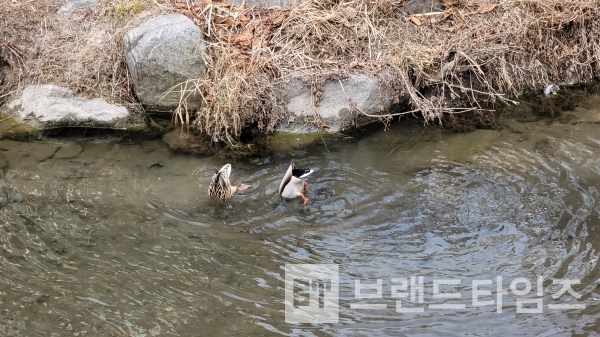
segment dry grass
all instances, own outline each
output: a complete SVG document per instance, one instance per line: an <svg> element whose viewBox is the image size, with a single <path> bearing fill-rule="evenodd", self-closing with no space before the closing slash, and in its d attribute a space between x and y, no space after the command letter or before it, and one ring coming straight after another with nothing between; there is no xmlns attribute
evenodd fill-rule
<svg viewBox="0 0 600 337"><path fill-rule="evenodd" d="M413 108L409 113L420 113L426 122L442 122L446 116L463 112L482 113L484 103L510 102L527 88L540 91L549 83L579 83L592 80L599 74L600 36L600 2L588 0L444 0L445 10L438 13L411 13L402 1L382 0L306 0L291 11L232 6L224 0L147 1L127 0L100 1L99 5L68 20L55 15L57 1L44 0L18 5L10 0L0 0L0 9L3 13L0 29L9 33L0 37L0 56L15 70L9 80L0 81L0 106L4 97L10 97L28 83L49 82L64 85L85 94L105 97L113 101L129 101L131 87L124 62L121 41L123 33L151 16L178 11L193 19L203 32L207 45L205 59L208 65L207 77L180 85L183 95L202 94L205 101L198 111L187 110L184 98L176 116L178 122L193 125L216 140L235 140L249 124L270 132L286 113L276 102L277 85L300 73L313 88L316 105L320 97L320 84L327 79L338 79L357 73L374 75L399 98L409 98Z"/></svg>
<svg viewBox="0 0 600 337"><path fill-rule="evenodd" d="M282 116L274 104L273 85L299 73L313 86L316 105L320 98L320 85L324 80L342 78L355 73L373 74L398 97L409 97L413 111L399 113L420 113L426 122L442 122L444 115L466 112L479 113L489 111L481 107L483 103L510 102L526 89L541 90L549 83L566 82L575 83L590 81L597 75L600 40L598 17L600 6L598 1L577 0L501 0L496 2L473 0L444 0L445 11L437 13L411 13L401 2L388 0L306 0L291 11L271 10L232 6L226 2L190 0L176 3L181 12L196 20L209 43L208 57L211 61L210 74L203 87L208 96L207 103L199 112L196 122L202 131L221 139L238 136L245 123L260 114L266 122L276 120Z"/></svg>
<svg viewBox="0 0 600 337"><path fill-rule="evenodd" d="M276 104L272 82L267 68L268 64L259 64L263 60L259 57L247 57L221 43L210 46L211 52L207 60L210 78L204 85L207 94L204 98L204 104L198 112L194 123L202 132L210 135L215 139L226 139L232 143L232 137L237 137L248 124L255 124L261 129L272 131L279 118L279 108Z"/></svg>
<svg viewBox="0 0 600 337"><path fill-rule="evenodd" d="M0 59L9 60L13 65L10 77L16 79L0 88L0 95L10 93L7 97L15 97L27 84L42 83L51 83L67 87L78 93L94 97L103 97L113 102L124 103L132 102L131 84L124 59L122 37L125 32L151 17L159 14L172 13L174 9L169 1L113 0L99 0L97 5L91 8L78 10L68 17L57 13L61 3L56 0L22 1L0 0L0 31L7 33L0 36Z"/></svg>
<svg viewBox="0 0 600 337"><path fill-rule="evenodd" d="M208 135L214 140L226 140L232 145L248 125L255 125L259 130L272 131L284 114L283 108L276 103L274 80L280 77L276 54L270 45L269 41L274 29L284 21L288 13L284 11L253 8L236 8L228 3L213 3L209 1L188 1L174 3L180 12L193 19L203 32L207 46L204 58L207 64L207 74L205 79L190 87L197 89L204 99L201 108L196 112L193 124L199 131ZM187 114L182 113L187 110L183 108L178 111L178 120L182 121ZM187 90L182 97L191 93Z"/></svg>

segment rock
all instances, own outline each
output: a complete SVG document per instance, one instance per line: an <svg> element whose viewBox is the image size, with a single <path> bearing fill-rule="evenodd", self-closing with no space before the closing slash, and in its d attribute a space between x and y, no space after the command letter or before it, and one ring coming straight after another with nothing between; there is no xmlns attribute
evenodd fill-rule
<svg viewBox="0 0 600 337"><path fill-rule="evenodd" d="M249 6L256 6L264 8L277 7L284 9L290 9L302 2L302 0L232 0L231 3L235 6L239 6L245 2Z"/></svg>
<svg viewBox="0 0 600 337"><path fill-rule="evenodd" d="M27 124L23 124L16 120L10 115L4 111L0 111L0 118L2 118L2 122L0 122L0 139L25 140L38 138L39 130L36 129Z"/></svg>
<svg viewBox="0 0 600 337"><path fill-rule="evenodd" d="M176 152L206 156L215 156L215 158L233 160L255 156L266 156L271 154L272 150L269 146L268 141L271 137L258 137L253 139L251 143L245 143L237 142L233 143L225 142L215 142L208 136L192 130L177 128L164 134L162 140L170 149Z"/></svg>
<svg viewBox="0 0 600 337"><path fill-rule="evenodd" d="M33 162L25 159L25 158L29 158L37 162L43 162L53 157L59 148L58 144L40 141L35 142L4 140L2 142L6 149L3 148L2 150L7 158L15 159L16 169L19 170L19 168L34 164Z"/></svg>
<svg viewBox="0 0 600 337"><path fill-rule="evenodd" d="M97 2L97 0L67 0L65 1L64 1L62 6L58 9L57 13L67 15L71 14L73 10L94 6Z"/></svg>
<svg viewBox="0 0 600 337"><path fill-rule="evenodd" d="M405 4L405 8L409 10L411 14L413 14L442 11L445 10L440 0L407 0Z"/></svg>
<svg viewBox="0 0 600 337"><path fill-rule="evenodd" d="M210 138L190 132L179 130L174 130L164 134L162 139L169 147L171 150L178 151L185 153L190 153L204 155L214 155L219 149L218 144L211 142Z"/></svg>
<svg viewBox="0 0 600 337"><path fill-rule="evenodd" d="M287 154L295 150L303 149L318 142L329 141L329 138L319 133L293 133L275 132L269 139L268 143L267 143L269 150L276 154Z"/></svg>
<svg viewBox="0 0 600 337"><path fill-rule="evenodd" d="M83 151L84 150L81 144L77 143L73 142L75 143L70 143L66 144L58 149L58 150L54 155L53 157L57 159L70 159L77 158Z"/></svg>
<svg viewBox="0 0 600 337"><path fill-rule="evenodd" d="M45 162L53 158L60 148L60 144L41 140L33 141L16 141L5 139L1 141L2 145L1 152L9 161L7 162L8 166L4 169L4 173L8 172L8 168L17 172L20 172L31 167L37 167L38 163Z"/></svg>
<svg viewBox="0 0 600 337"><path fill-rule="evenodd" d="M29 143L28 145L32 144L34 145L33 149L28 152L25 152L24 155L29 156L39 162L43 162L53 157L59 149L57 145L45 143Z"/></svg>
<svg viewBox="0 0 600 337"><path fill-rule="evenodd" d="M380 85L376 77L365 75L357 75L341 80L326 80L322 85L322 97L317 106L313 105L314 96L309 85L305 85L299 76L293 76L289 82L276 85L276 94L278 103L285 106L290 115L289 121L281 123L276 129L277 131L290 132L294 131L302 133L313 132L324 126L326 131L337 132L346 130L353 126L367 124L379 119L364 116L361 112L372 115L386 114L392 105L393 97L389 90Z"/></svg>
<svg viewBox="0 0 600 337"><path fill-rule="evenodd" d="M33 132L42 130L67 127L100 128L133 131L146 129L145 115L140 113L131 114L126 107L111 104L100 98L90 99L76 96L68 89L53 85L31 85L25 88L21 97L7 104L9 114L18 122L25 125L29 132Z"/></svg>
<svg viewBox="0 0 600 337"><path fill-rule="evenodd" d="M0 153L0 176L3 176L9 166L9 162L5 155L1 152Z"/></svg>
<svg viewBox="0 0 600 337"><path fill-rule="evenodd" d="M5 203L12 202L18 203L22 203L23 201L23 196L15 189L11 187L10 187L6 189L6 194Z"/></svg>
<svg viewBox="0 0 600 337"><path fill-rule="evenodd" d="M511 131L512 133L521 134L527 134L528 132L528 127L526 123L522 123L510 118L502 118L501 123L502 127L507 129Z"/></svg>
<svg viewBox="0 0 600 337"><path fill-rule="evenodd" d="M206 48L200 29L188 18L180 13L155 17L126 33L123 39L126 61L133 80L135 92L141 103L150 108L171 110L178 106L180 98L180 93L176 91L162 97L174 86L191 79L203 79L206 71L206 66L200 53ZM190 98L190 103L197 105L201 102L201 95L196 95Z"/></svg>

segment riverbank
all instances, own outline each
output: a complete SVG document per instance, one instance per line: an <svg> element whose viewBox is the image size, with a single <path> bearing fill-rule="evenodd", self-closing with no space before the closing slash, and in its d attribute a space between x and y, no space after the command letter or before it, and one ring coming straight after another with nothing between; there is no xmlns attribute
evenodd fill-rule
<svg viewBox="0 0 600 337"><path fill-rule="evenodd" d="M149 19L162 14L180 13L194 20L208 46L202 55L207 65L206 77L197 79L194 87L204 98L200 106L175 109L166 114L180 112L170 121L185 124L195 138L217 142L216 147L231 146L243 149L242 138L247 144L290 123L310 124L318 131L328 131L317 108L328 93L323 91L324 84L364 75L377 79L379 86L389 94L391 104L376 115L365 113L347 97L349 126L363 119L386 122L409 115L420 117L424 124L444 125L466 130L481 126L490 127L497 108L512 105L524 96L536 101L547 85L554 83L559 85L588 83L597 77L600 51L599 4L581 0L559 1L551 0L505 1L485 3L478 1L443 1L428 9L411 0L407 4L388 1L302 1L290 9L235 6L223 1L155 1L151 3L132 0L104 1L65 13L63 1L44 0L31 3L1 2L3 15L0 27L5 34L0 39L0 109L20 95L27 85L50 83L68 88L76 94L92 98L100 97L116 105L139 104L123 54L122 36L128 31ZM299 77L308 89L309 107L307 114L298 116L291 113L288 105L276 96L280 84ZM173 122L155 128L168 131Z"/></svg>

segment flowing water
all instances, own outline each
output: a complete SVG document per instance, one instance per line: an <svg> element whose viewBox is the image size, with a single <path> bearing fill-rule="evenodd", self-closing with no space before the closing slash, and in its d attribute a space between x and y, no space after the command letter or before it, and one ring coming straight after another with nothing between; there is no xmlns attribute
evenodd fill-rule
<svg viewBox="0 0 600 337"><path fill-rule="evenodd" d="M207 195L207 184L221 161L171 153L160 141L129 142L106 139L55 139L26 143L0 141L1 154L9 162L0 183L0 336L412 336L416 335L491 336L598 336L600 312L600 273L597 267L600 244L600 130L597 124L548 122L522 123L513 123L501 131L482 130L464 134L442 132L413 125L396 125L355 142L330 143L303 150L233 163L232 183L252 186L237 194L225 208L214 207ZM316 171L307 178L309 203L302 207L300 200L282 202L277 194L280 181L291 159ZM291 284L291 300L286 301L286 274L296 270L294 264L324 264L330 274L317 274L313 283L301 278ZM287 309L311 304L337 318L337 323L302 323L303 316L285 315ZM559 282L572 282L573 291L562 294Z"/></svg>

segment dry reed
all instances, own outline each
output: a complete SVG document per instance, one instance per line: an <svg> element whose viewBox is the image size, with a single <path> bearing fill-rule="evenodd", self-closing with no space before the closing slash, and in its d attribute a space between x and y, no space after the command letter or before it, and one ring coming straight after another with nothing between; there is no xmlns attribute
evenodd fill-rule
<svg viewBox="0 0 600 337"><path fill-rule="evenodd" d="M214 63L228 66L211 66L210 75L203 87L210 97L221 97L209 101L198 113L197 124L203 132L219 137L239 134L246 123L258 114L271 121L282 118L272 94L274 85L300 73L308 84L312 85L316 104L320 97L320 85L324 80L342 78L359 72L380 77L381 84L390 88L397 98L409 98L413 109L407 113L420 113L426 122L441 122L444 115L469 111L479 113L488 111L480 104L501 102L509 103L526 89L540 90L550 83L579 83L592 80L598 73L599 31L597 18L600 8L599 1L575 0L506 0L502 1L442 0L445 10L435 13L411 13L402 2L386 0L306 0L289 11L273 9L235 7L224 1L188 1L181 12L194 18L211 44L208 53Z"/></svg>
<svg viewBox="0 0 600 337"><path fill-rule="evenodd" d="M277 85L300 73L312 87L317 105L320 97L320 85L324 80L344 78L353 74L369 74L375 76L400 99L408 98L412 106L410 113L420 113L426 122L441 122L444 116L467 111L482 112L482 103L510 102L527 89L541 91L548 83L580 83L592 80L599 74L600 36L600 2L595 0L442 0L443 10L433 13L412 13L402 1L382 0L305 0L291 10L230 5L226 0L144 1L138 14L111 15L119 1L102 1L94 8L68 20L50 14L56 10L56 1L45 0L17 8L10 0L0 0L4 15L0 27L10 33L0 37L0 59L8 60L17 75L8 82L0 83L0 98L11 96L27 83L46 82L61 84L86 94L105 97L115 101L131 100L131 88L123 60L121 38L124 32L151 16L163 13L181 12L191 18L202 30L207 46L204 58L208 66L206 78L193 80L180 86L183 95L202 94L205 100L198 111L188 111L183 98L176 115L178 123L191 124L215 140L234 140L250 125L270 132L285 115L281 102L277 102ZM40 43L19 40L19 35L37 38ZM20 21L22 17L33 17L27 25Z"/></svg>
<svg viewBox="0 0 600 337"><path fill-rule="evenodd" d="M0 32L0 51L5 50L0 56L0 60L12 60L14 66L7 72L14 78L19 73L19 79L0 88L0 95L4 92L10 92L12 97L18 94L26 85L40 83L51 83L67 87L80 94L92 97L102 97L116 103L129 103L134 101L131 91L131 83L125 63L122 42L124 33L149 18L161 14L171 13L175 10L169 1L109 0L101 0L91 8L77 10L68 16L57 13L63 2L55 0L23 1L0 0ZM12 55L7 55L6 49L13 50Z"/></svg>

